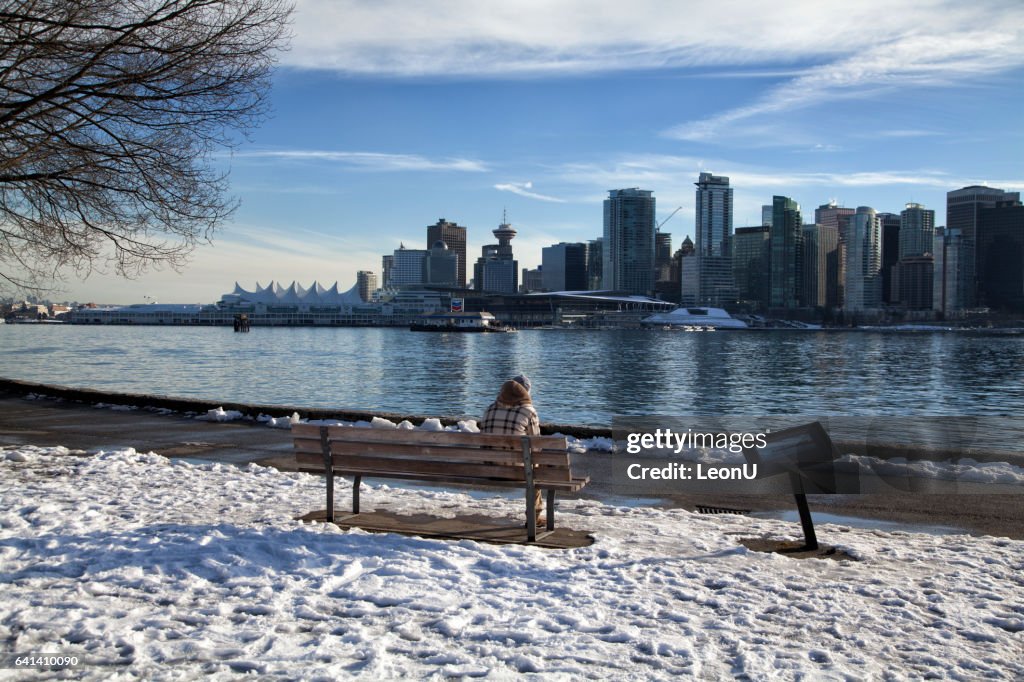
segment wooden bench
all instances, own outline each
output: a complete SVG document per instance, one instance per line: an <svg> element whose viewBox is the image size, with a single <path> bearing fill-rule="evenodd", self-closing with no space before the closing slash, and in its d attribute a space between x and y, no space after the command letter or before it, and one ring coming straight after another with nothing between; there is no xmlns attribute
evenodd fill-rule
<svg viewBox="0 0 1024 682"><path fill-rule="evenodd" d="M358 514L360 485L363 477L386 478L504 488L525 488L527 535L530 542L537 540L535 494L538 489L547 491L546 535L554 530L555 491L576 492L588 483L590 479L572 476L565 437L543 436L512 436L455 432L377 429L309 424L293 424L292 431L299 470L326 473L327 521L334 521L334 475L353 476L352 515Z"/></svg>

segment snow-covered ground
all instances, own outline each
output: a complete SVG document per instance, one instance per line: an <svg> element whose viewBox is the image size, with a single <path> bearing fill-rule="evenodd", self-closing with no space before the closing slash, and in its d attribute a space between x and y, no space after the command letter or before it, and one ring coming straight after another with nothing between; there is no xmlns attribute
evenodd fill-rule
<svg viewBox="0 0 1024 682"><path fill-rule="evenodd" d="M87 663L73 674L88 679L193 679L205 673L225 679L250 670L265 678L296 679L490 677L658 679L680 674L694 678L917 679L932 677L961 679L1024 678L1024 543L1005 539L869 531L822 525L818 537L847 550L860 561L798 560L750 551L737 544L737 537L798 537L794 524L732 516L698 516L679 510L615 507L593 501L566 501L559 506L559 523L593 532L598 540L590 547L568 551L415 538L300 524L293 517L323 506L323 484L318 477L251 466L200 465L127 450L77 457L60 448L0 449L0 653L49 653L78 656ZM371 483L364 506L453 516L472 513L521 518L520 500L388 487ZM5 670L2 676L35 680L40 673Z"/></svg>

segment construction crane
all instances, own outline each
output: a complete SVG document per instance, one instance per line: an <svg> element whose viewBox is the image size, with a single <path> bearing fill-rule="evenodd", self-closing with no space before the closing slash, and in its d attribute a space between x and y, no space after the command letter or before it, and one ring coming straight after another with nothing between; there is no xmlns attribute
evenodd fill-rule
<svg viewBox="0 0 1024 682"><path fill-rule="evenodd" d="M662 226L666 223L679 211L684 207L679 206L666 218L660 223L656 225L656 231L659 231Z"/></svg>

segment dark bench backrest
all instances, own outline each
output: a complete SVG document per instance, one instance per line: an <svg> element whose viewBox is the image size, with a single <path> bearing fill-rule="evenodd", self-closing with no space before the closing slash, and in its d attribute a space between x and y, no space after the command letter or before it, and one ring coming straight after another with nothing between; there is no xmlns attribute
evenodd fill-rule
<svg viewBox="0 0 1024 682"><path fill-rule="evenodd" d="M791 475L795 493L836 493L835 464L837 453L830 437L819 421L806 424L766 434L766 447L745 449L744 453L748 461L757 464L759 478L787 473Z"/></svg>
<svg viewBox="0 0 1024 682"><path fill-rule="evenodd" d="M394 429L375 429L340 426L321 427L314 424L296 424L292 427L297 460L300 466L324 469L324 444L329 449L334 473L371 476L375 474L385 476L431 479L480 479L525 483L524 452L524 438L520 436ZM572 480L565 436L533 436L528 439L535 483L566 483Z"/></svg>

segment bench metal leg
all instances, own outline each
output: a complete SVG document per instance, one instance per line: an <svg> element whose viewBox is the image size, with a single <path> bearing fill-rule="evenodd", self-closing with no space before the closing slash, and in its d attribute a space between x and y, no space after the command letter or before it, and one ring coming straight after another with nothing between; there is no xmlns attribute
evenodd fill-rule
<svg viewBox="0 0 1024 682"><path fill-rule="evenodd" d="M353 493L352 514L359 514L360 512L359 508L360 504L359 496L360 492L361 476L355 476L353 484Z"/></svg>
<svg viewBox="0 0 1024 682"><path fill-rule="evenodd" d="M334 474L333 469L329 469L325 472L326 482L326 519L329 523L334 521Z"/></svg>
<svg viewBox="0 0 1024 682"><path fill-rule="evenodd" d="M547 492L546 508L546 529L549 531L554 530L555 524L554 518L555 498L555 490L550 488Z"/></svg>
<svg viewBox="0 0 1024 682"><path fill-rule="evenodd" d="M802 526L805 538L805 548L808 550L817 550L819 546L817 540L812 517L806 499L806 495L798 492L795 496Z"/></svg>
<svg viewBox="0 0 1024 682"><path fill-rule="evenodd" d="M534 484L533 471L532 452L529 437L525 436L521 440L522 448L526 489L527 515L527 538L528 542L536 542L536 489Z"/></svg>
<svg viewBox="0 0 1024 682"><path fill-rule="evenodd" d="M326 484L326 522L334 522L334 477L332 457L330 450L329 437L327 426L321 426L319 432L324 465Z"/></svg>
<svg viewBox="0 0 1024 682"><path fill-rule="evenodd" d="M537 529L536 528L536 494L533 485L528 485L526 489L527 513L527 529L528 541L532 542L536 540Z"/></svg>

